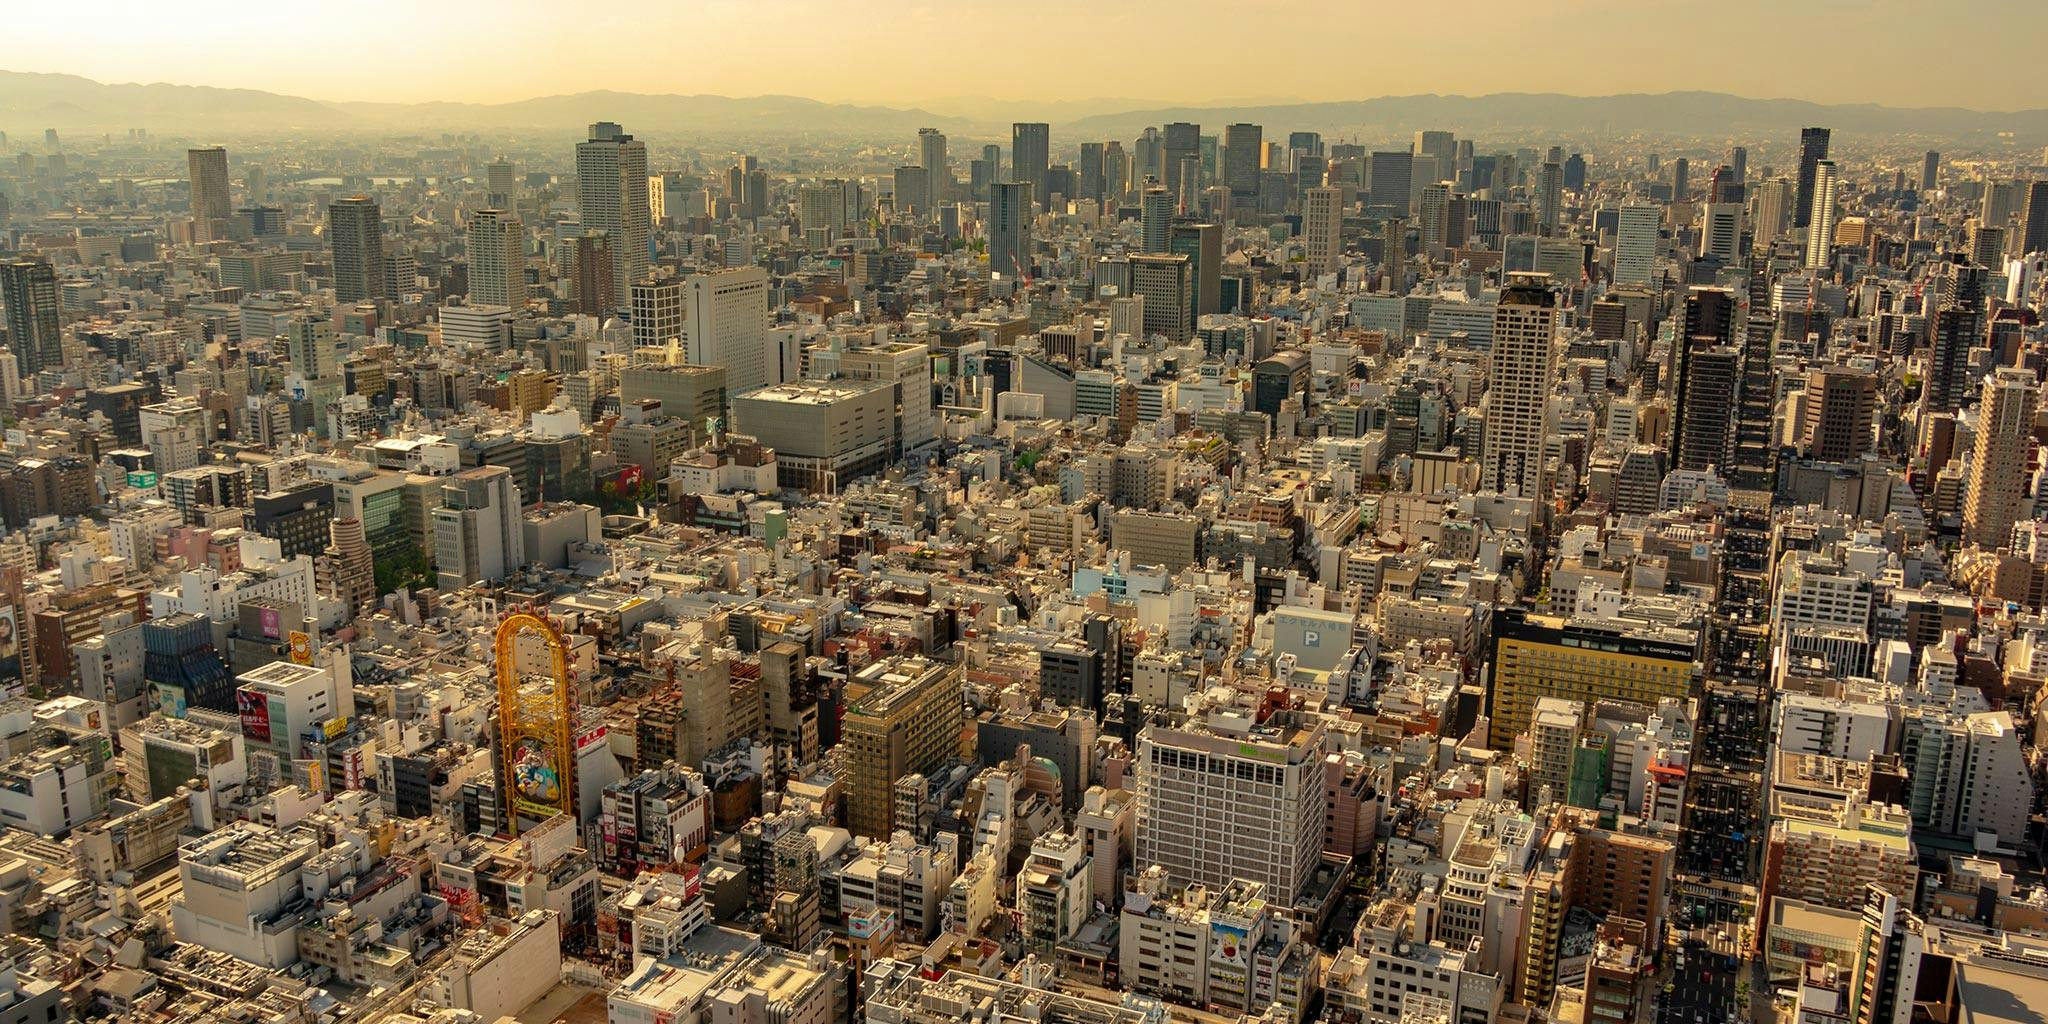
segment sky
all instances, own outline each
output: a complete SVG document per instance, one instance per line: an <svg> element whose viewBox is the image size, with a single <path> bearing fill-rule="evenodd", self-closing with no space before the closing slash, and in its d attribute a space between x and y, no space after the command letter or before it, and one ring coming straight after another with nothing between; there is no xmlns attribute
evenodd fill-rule
<svg viewBox="0 0 2048 1024"><path fill-rule="evenodd" d="M677 3L592 3L585 0L299 0L99 0L85 4L23 3L9 13L0 69L77 74L104 82L153 82L258 89L331 101L505 101L599 89L748 96L772 93L954 113L968 96L1051 103L1115 98L1105 109L1126 109L1133 101L1195 105L1238 100L1341 100L1424 93L1556 92L1585 95L1700 89L1757 97L2003 110L2048 107L2048 76L2030 72L2048 43L2042 0L1703 0L1341 0L1322 4L1265 0L688 0Z"/></svg>

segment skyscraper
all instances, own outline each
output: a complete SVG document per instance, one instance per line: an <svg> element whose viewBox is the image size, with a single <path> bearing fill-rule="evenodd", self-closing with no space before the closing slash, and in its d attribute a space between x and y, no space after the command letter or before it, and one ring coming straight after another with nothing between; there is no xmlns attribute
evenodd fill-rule
<svg viewBox="0 0 2048 1024"><path fill-rule="evenodd" d="M1013 124L1011 163L1013 180L1031 185L1033 190L1024 197L1031 202L1042 202L1045 197L1045 180L1049 162L1049 124L1037 122L1018 122Z"/></svg>
<svg viewBox="0 0 2048 1024"><path fill-rule="evenodd" d="M2001 366L1984 384L1979 406L1970 482L1964 509L1963 541L1992 551L2007 546L2028 484L2029 447L2037 403L2039 386L2030 370Z"/></svg>
<svg viewBox="0 0 2048 1024"><path fill-rule="evenodd" d="M1223 252L1221 227L1212 223L1201 223L1182 220L1171 225L1169 248L1171 254L1187 256L1192 264L1193 292L1190 305L1191 323L1202 315L1221 311L1221 291L1220 272Z"/></svg>
<svg viewBox="0 0 2048 1024"><path fill-rule="evenodd" d="M377 201L368 195L355 195L330 202L328 232L331 249L335 296L337 304L350 304L380 297L384 294L384 256L381 228L381 211Z"/></svg>
<svg viewBox="0 0 2048 1024"><path fill-rule="evenodd" d="M1824 270L1831 265L1835 230L1838 183L1835 164L1828 159L1816 162L1811 183L1811 206L1803 223L1808 227L1805 265L1807 269Z"/></svg>
<svg viewBox="0 0 2048 1024"><path fill-rule="evenodd" d="M1799 172L1796 195L1793 207L1793 227L1804 228L1809 226L1813 208L1817 164L1828 158L1831 135L1830 130L1822 127L1809 127L1802 130L1800 140Z"/></svg>
<svg viewBox="0 0 2048 1024"><path fill-rule="evenodd" d="M1877 400L1877 382L1875 374L1839 364L1812 369L1807 375L1799 439L1801 448L1809 458L1826 461L1848 461L1858 458L1870 449L1874 408Z"/></svg>
<svg viewBox="0 0 2048 1024"><path fill-rule="evenodd" d="M684 334L690 364L725 367L729 392L735 397L770 383L767 364L768 282L766 271L759 267L745 267L689 277Z"/></svg>
<svg viewBox="0 0 2048 1024"><path fill-rule="evenodd" d="M1368 189L1371 205L1378 211L1402 217L1408 216L1411 206L1411 177L1414 163L1412 154L1405 151L1382 151L1371 154L1368 175Z"/></svg>
<svg viewBox="0 0 2048 1024"><path fill-rule="evenodd" d="M1656 258L1662 218L1658 207L1646 205L1628 205L1617 209L1616 236L1613 252L1613 280L1618 285L1649 286L1656 279Z"/></svg>
<svg viewBox="0 0 2048 1024"><path fill-rule="evenodd" d="M472 214L467 233L469 298L472 303L505 306L515 310L523 307L527 299L525 276L525 244L523 224L515 217L500 209L485 209Z"/></svg>
<svg viewBox="0 0 2048 1024"><path fill-rule="evenodd" d="M1486 397L1485 428L1482 449L1482 488L1542 500L1546 487L1544 450L1546 413L1554 369L1554 341L1559 316L1558 299L1548 274L1511 273L1496 306L1491 353L1491 381Z"/></svg>
<svg viewBox="0 0 2048 1024"><path fill-rule="evenodd" d="M1920 184L1920 190L1925 191L1932 191L1937 187L1941 155L1939 151L1929 150L1924 154Z"/></svg>
<svg viewBox="0 0 2048 1024"><path fill-rule="evenodd" d="M1302 194L1302 226L1307 268L1310 273L1320 275L1335 269L1341 248L1342 206L1342 189L1323 187L1309 189Z"/></svg>
<svg viewBox="0 0 2048 1024"><path fill-rule="evenodd" d="M188 173L190 182L194 240L200 242L223 240L227 237L229 219L231 215L227 158L227 152L222 146L188 149Z"/></svg>
<svg viewBox="0 0 2048 1024"><path fill-rule="evenodd" d="M1149 183L1141 195L1141 250L1148 253L1162 253L1168 250L1170 227L1175 207L1174 197L1168 188Z"/></svg>
<svg viewBox="0 0 2048 1024"><path fill-rule="evenodd" d="M1766 248L1786 232L1791 219L1791 208L1795 200L1793 183L1781 178L1762 182L1755 191L1755 200L1753 228L1755 241L1759 248Z"/></svg>
<svg viewBox="0 0 2048 1024"><path fill-rule="evenodd" d="M1699 256L1719 259L1724 266L1731 266L1740 261L1742 226L1742 208L1740 204L1728 202L1702 203L1698 231L1700 237Z"/></svg>
<svg viewBox="0 0 2048 1024"><path fill-rule="evenodd" d="M947 137L936 128L924 128L919 131L920 166L924 169L928 203L935 209L937 204L946 200L952 192L953 180L947 153Z"/></svg>
<svg viewBox="0 0 2048 1024"><path fill-rule="evenodd" d="M501 155L486 166L488 203L494 207L504 209L512 208L518 185L514 166L505 156Z"/></svg>
<svg viewBox="0 0 2048 1024"><path fill-rule="evenodd" d="M1225 131L1225 166L1224 183L1236 197L1253 197L1258 195L1263 144L1261 126L1247 123L1236 123L1228 126Z"/></svg>
<svg viewBox="0 0 2048 1024"><path fill-rule="evenodd" d="M609 236L613 262L612 301L616 310L629 307L629 285L646 277L650 259L651 212L646 185L648 165L645 144L624 133L617 123L600 122L590 125L587 140L576 145L577 192L581 223L585 231L602 230Z"/></svg>
<svg viewBox="0 0 2048 1024"><path fill-rule="evenodd" d="M43 369L62 366L63 358L60 318L60 295L54 270L47 260L16 259L0 264L0 303L4 303L9 345L18 358L20 375L31 378Z"/></svg>
<svg viewBox="0 0 2048 1024"><path fill-rule="evenodd" d="M1081 144L1076 169L1080 198L1093 201L1102 199L1104 192L1104 180L1105 144L1100 142L1085 142Z"/></svg>
<svg viewBox="0 0 2048 1024"><path fill-rule="evenodd" d="M1292 720L1298 713L1284 710L1254 733L1228 733L1208 728L1201 719L1151 725L1139 735L1138 811L1136 869L1163 867L1177 883L1222 886L1239 879L1261 883L1282 906L1292 905L1307 883L1320 854L1324 820L1320 767L1328 743L1323 725L1313 718ZM1255 784L1236 784L1243 779L1259 779Z"/></svg>
<svg viewBox="0 0 2048 1024"><path fill-rule="evenodd" d="M1030 266L1033 190L1030 184L1022 182L997 182L992 185L988 231L989 272L1011 278L1021 277L1028 272Z"/></svg>
<svg viewBox="0 0 2048 1024"><path fill-rule="evenodd" d="M2021 254L2029 254L2048 250L2048 179L2031 182L2026 190L2022 217Z"/></svg>
<svg viewBox="0 0 2048 1024"><path fill-rule="evenodd" d="M1562 165L1553 161L1544 163L1541 168L1538 181L1537 206L1539 225L1544 234L1556 234L1560 223L1562 196Z"/></svg>
<svg viewBox="0 0 2048 1024"><path fill-rule="evenodd" d="M1161 143L1159 175L1170 194L1179 195L1185 186L1182 180L1183 161L1190 159L1199 159L1201 147L1200 125L1184 122L1166 124Z"/></svg>

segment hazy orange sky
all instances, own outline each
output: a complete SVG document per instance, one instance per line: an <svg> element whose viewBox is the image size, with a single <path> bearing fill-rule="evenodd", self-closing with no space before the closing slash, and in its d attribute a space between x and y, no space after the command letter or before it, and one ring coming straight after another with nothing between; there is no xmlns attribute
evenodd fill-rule
<svg viewBox="0 0 2048 1024"><path fill-rule="evenodd" d="M1498 0L1303 3L1262 0L1004 0L686 0L678 4L524 0L357 0L348 4L206 0L10 4L0 69L74 73L95 79L255 88L328 100L497 102L592 89L736 95L774 93L947 111L947 98L969 96L1056 101L1110 97L1181 103L1250 98L1351 99L1419 93L1560 92L1588 95L1702 88L1751 96L2000 110L2048 106L2048 77L2033 71L2048 41L2048 8L2042 0Z"/></svg>

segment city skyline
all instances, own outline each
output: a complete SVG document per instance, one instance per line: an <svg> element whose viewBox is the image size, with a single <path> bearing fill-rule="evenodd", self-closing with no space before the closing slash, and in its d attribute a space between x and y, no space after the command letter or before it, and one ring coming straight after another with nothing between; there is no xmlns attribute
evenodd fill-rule
<svg viewBox="0 0 2048 1024"><path fill-rule="evenodd" d="M1853 5L1827 0L1775 4L1738 0L1701 19L1672 3L1624 4L1610 0L1569 0L1533 5L1482 0L1459 27L1454 56L1428 48L1383 48L1360 60L1364 40L1422 37L1437 21L1422 8L1317 12L1328 24L1289 37L1300 50L1217 54L1214 27L1246 14L1218 0L1174 4L1172 23L1161 23L1164 9L1141 4L1103 12L1065 0L1024 10L979 3L945 8L898 0L866 5L859 19L817 0L784 0L769 17L754 6L718 0L677 11L583 12L583 32L564 35L527 31L552 9L526 0L492 6L489 20L475 3L421 9L388 0L321 8L367 27L402 19L407 31L379 36L385 60L351 61L348 50L253 45L310 21L302 8L267 10L211 1L175 8L123 3L125 34L110 34L55 7L16 11L9 23L20 50L3 62L10 70L83 75L94 80L253 89L335 103L487 103L592 91L735 96L798 95L825 102L921 108L1005 106L1207 104L1435 94L1548 93L1587 96L1698 90L1754 97L2012 111L2048 107L2048 81L2018 73L2042 33L2009 30L2035 13L2017 0L1983 0L1931 19L1923 6L1895 0ZM1945 46L1974 55L1933 79L1908 79L1886 69ZM918 75L877 75L872 55L889 46L918 55ZM1015 44L1015 77L990 62L983 39ZM193 52L241 40L233 61L194 61ZM1091 72L1047 78L1031 73L1041 60ZM1644 30L1682 34L1683 46L1642 45ZM1157 60L1132 50L1132 38L1161 47ZM821 22L829 31L787 32L788 25ZM1069 32L1070 18L1084 15L1092 32ZM1775 31L1754 31L1767 17Z"/></svg>

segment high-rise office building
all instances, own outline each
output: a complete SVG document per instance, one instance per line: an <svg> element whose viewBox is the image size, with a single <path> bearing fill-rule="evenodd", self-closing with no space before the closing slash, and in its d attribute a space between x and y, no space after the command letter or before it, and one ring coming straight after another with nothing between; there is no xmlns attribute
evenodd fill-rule
<svg viewBox="0 0 2048 1024"><path fill-rule="evenodd" d="M231 213L226 148L215 146L188 150L188 173L190 184L194 242L226 240Z"/></svg>
<svg viewBox="0 0 2048 1024"><path fill-rule="evenodd" d="M1422 190L1418 214L1418 239L1422 252L1430 259L1442 259L1449 231L1449 220L1453 188L1450 182L1439 181L1425 185Z"/></svg>
<svg viewBox="0 0 2048 1024"><path fill-rule="evenodd" d="M1186 256L1192 264L1193 293L1191 297L1191 322L1203 315L1221 311L1221 293L1222 231L1220 225L1183 220L1172 224L1168 249L1171 254Z"/></svg>
<svg viewBox="0 0 2048 1024"><path fill-rule="evenodd" d="M770 384L768 372L768 280L766 271L758 267L745 267L689 277L685 317L685 338L689 363L725 367L728 387L733 396Z"/></svg>
<svg viewBox="0 0 2048 1024"><path fill-rule="evenodd" d="M1657 207L1648 205L1628 205L1617 209L1615 242L1613 252L1613 280L1618 285L1649 286L1656 280L1656 259L1662 219L1661 211Z"/></svg>
<svg viewBox="0 0 2048 1024"><path fill-rule="evenodd" d="M648 163L645 144L626 133L614 122L600 122L590 125L587 139L576 147L577 191L580 222L585 231L602 230L609 236L612 261L612 309L628 308L630 285L645 278L650 259L651 210L646 186Z"/></svg>
<svg viewBox="0 0 2048 1024"><path fill-rule="evenodd" d="M1538 180L1537 209L1539 226L1545 234L1554 234L1558 231L1562 209L1562 166L1555 162L1546 162L1541 167Z"/></svg>
<svg viewBox="0 0 2048 1024"><path fill-rule="evenodd" d="M1924 154L1919 188L1923 191L1932 191L1937 187L1941 157L1940 151L1929 150Z"/></svg>
<svg viewBox="0 0 2048 1024"><path fill-rule="evenodd" d="M503 209L511 209L517 196L518 184L515 167L505 156L501 155L486 166L487 200L492 207Z"/></svg>
<svg viewBox="0 0 2048 1024"><path fill-rule="evenodd" d="M1031 265L1031 225L1033 214L1033 186L1025 182L996 182L992 186L988 227L989 271L1013 279L1027 275Z"/></svg>
<svg viewBox="0 0 2048 1024"><path fill-rule="evenodd" d="M2031 370L2001 366L1984 384L1978 411L1978 421L1963 519L1963 541L1992 551L2008 546L2028 487L2030 450L2039 386Z"/></svg>
<svg viewBox="0 0 2048 1024"><path fill-rule="evenodd" d="M1220 888L1236 880L1260 882L1280 905L1292 905L1306 885L1320 856L1325 814L1321 765L1328 745L1325 730L1318 720L1282 710L1249 731L1225 731L1196 719L1151 725L1139 734L1136 871L1162 866L1175 882Z"/></svg>
<svg viewBox="0 0 2048 1024"><path fill-rule="evenodd" d="M1682 699L1688 694L1699 657L1700 634L1697 628L1682 628L1650 619L1623 615L1612 617L1566 617L1535 614L1519 609L1502 609L1495 615L1488 700L1490 717L1489 738L1495 749L1511 749L1516 737L1529 730L1537 701L1549 696L1584 703L1610 699L1653 708L1664 698Z"/></svg>
<svg viewBox="0 0 2048 1024"><path fill-rule="evenodd" d="M2038 180L2030 183L2026 189L2023 208L2020 251L2022 255L2048 251L2048 180Z"/></svg>
<svg viewBox="0 0 2048 1024"><path fill-rule="evenodd" d="M1741 260L1742 208L1740 203L1724 202L1702 203L1698 228L1700 257L1718 259L1725 266L1733 266Z"/></svg>
<svg viewBox="0 0 2048 1024"><path fill-rule="evenodd" d="M912 219L927 219L932 210L930 183L926 169L918 165L904 165L896 168L893 173L893 198L897 217L907 222Z"/></svg>
<svg viewBox="0 0 2048 1024"><path fill-rule="evenodd" d="M1873 417L1877 399L1877 379L1871 372L1846 366L1835 365L1816 368L1807 374L1799 438L1801 450L1810 458L1825 461L1849 461L1860 457L1871 448Z"/></svg>
<svg viewBox="0 0 2048 1024"><path fill-rule="evenodd" d="M0 304L4 304L9 345L18 360L20 375L30 378L44 369L63 365L61 322L61 298L54 269L48 261L40 259L15 259L0 264Z"/></svg>
<svg viewBox="0 0 2048 1024"><path fill-rule="evenodd" d="M524 226L518 218L501 209L484 209L472 214L467 232L469 298L474 303L505 306L512 309L521 309L527 301Z"/></svg>
<svg viewBox="0 0 2048 1024"><path fill-rule="evenodd" d="M920 165L924 171L928 202L935 208L937 204L947 200L953 191L953 178L948 160L946 136L936 128L923 128L918 133Z"/></svg>
<svg viewBox="0 0 2048 1024"><path fill-rule="evenodd" d="M504 466L486 465L455 474L441 487L440 506L431 511L439 587L452 591L483 580L500 580L525 564L523 521L520 492L510 469Z"/></svg>
<svg viewBox="0 0 2048 1024"><path fill-rule="evenodd" d="M1012 179L1031 185L1033 189L1024 198L1038 204L1045 200L1046 175L1049 165L1049 124L1036 122L1018 122L1013 124L1011 156Z"/></svg>
<svg viewBox="0 0 2048 1024"><path fill-rule="evenodd" d="M1440 130L1419 130L1415 133L1412 148L1413 155L1430 158L1435 161L1436 175L1440 178L1451 177L1457 168L1457 140L1454 132Z"/></svg>
<svg viewBox="0 0 2048 1024"><path fill-rule="evenodd" d="M1690 188L1689 169L1690 165L1688 159L1684 157L1678 157L1673 161L1672 176L1672 200L1674 204L1682 204L1687 201Z"/></svg>
<svg viewBox="0 0 2048 1024"><path fill-rule="evenodd" d="M1983 340L1985 304L1983 267L1960 262L1948 262L1932 279L1933 320L1929 338L1923 405L1925 413L1955 412L1962 407L1971 379L1969 352Z"/></svg>
<svg viewBox="0 0 2048 1024"><path fill-rule="evenodd" d="M1742 367L1741 350L1708 336L1679 340L1687 349L1678 399L1681 414L1676 418L1672 464L1679 469L1701 471L1712 469L1725 477L1733 465Z"/></svg>
<svg viewBox="0 0 2048 1024"><path fill-rule="evenodd" d="M1167 124L1159 143L1159 169L1141 168L1141 173L1154 173L1164 184L1169 193L1176 196L1180 195L1186 186L1182 180L1184 161L1192 159L1199 160L1201 149L1200 125L1184 122L1175 122Z"/></svg>
<svg viewBox="0 0 2048 1024"><path fill-rule="evenodd" d="M596 231L582 234L567 241L563 246L563 272L571 286L571 295L576 311L591 315L598 315L611 310L614 291L615 261L612 254L612 238L608 232Z"/></svg>
<svg viewBox="0 0 2048 1024"><path fill-rule="evenodd" d="M1762 182L1755 190L1753 228L1755 243L1759 249L1767 248L1787 231L1791 222L1791 209L1795 201L1793 182L1781 178Z"/></svg>
<svg viewBox="0 0 2048 1024"><path fill-rule="evenodd" d="M1816 168L1820 162L1827 159L1830 147L1831 131L1823 127L1808 127L1801 130L1797 185L1793 208L1793 227L1804 228L1809 227L1814 207Z"/></svg>
<svg viewBox="0 0 2048 1024"><path fill-rule="evenodd" d="M1371 154L1368 172L1368 190L1371 205L1378 211L1400 217L1407 216L1411 208L1411 179L1414 162L1413 154L1405 151L1384 151Z"/></svg>
<svg viewBox="0 0 2048 1024"><path fill-rule="evenodd" d="M1261 125L1245 123L1228 125L1225 131L1224 150L1225 170L1224 183L1237 198L1258 196L1263 145Z"/></svg>
<svg viewBox="0 0 2048 1024"><path fill-rule="evenodd" d="M1320 275L1335 270L1341 252L1342 204L1343 189L1328 187L1306 189L1302 199L1302 226L1307 268L1313 274Z"/></svg>
<svg viewBox="0 0 2048 1024"><path fill-rule="evenodd" d="M634 283L629 290L632 336L636 349L662 348L673 342L679 345L685 333L684 313L686 287L681 279L669 278L660 280L647 280Z"/></svg>
<svg viewBox="0 0 2048 1024"><path fill-rule="evenodd" d="M1834 161L1822 160L1816 163L1812 180L1811 207L1804 222L1807 230L1806 268L1813 270L1826 270L1832 263L1836 218L1838 180Z"/></svg>
<svg viewBox="0 0 2048 1024"><path fill-rule="evenodd" d="M1167 188L1154 184L1147 184L1141 196L1140 224L1141 228L1141 250L1148 253L1159 253L1168 251L1170 226L1176 205L1173 194Z"/></svg>
<svg viewBox="0 0 2048 1024"><path fill-rule="evenodd" d="M1193 321L1191 311L1196 295L1193 261L1185 255L1141 254L1130 257L1131 293L1143 297L1143 327L1145 335L1162 335L1176 344L1192 336Z"/></svg>
<svg viewBox="0 0 2048 1024"><path fill-rule="evenodd" d="M962 682L959 667L914 656L878 662L858 672L847 684L848 699L841 724L847 757L847 828L856 835L885 840L899 826L895 819L895 785L906 775L929 772L958 755L963 715Z"/></svg>
<svg viewBox="0 0 2048 1024"><path fill-rule="evenodd" d="M1491 352L1492 372L1488 391L1482 452L1482 488L1542 500L1546 489L1545 456L1547 406L1555 367L1555 342L1559 313L1559 301L1548 274L1511 273L1496 305Z"/></svg>
<svg viewBox="0 0 2048 1024"><path fill-rule="evenodd" d="M1101 142L1083 142L1080 147L1076 168L1076 174L1080 198L1098 202L1104 196L1105 156L1105 144Z"/></svg>
<svg viewBox="0 0 2048 1024"><path fill-rule="evenodd" d="M368 195L357 195L336 200L329 204L329 236L336 303L346 305L381 297L385 292L381 213L378 202Z"/></svg>

